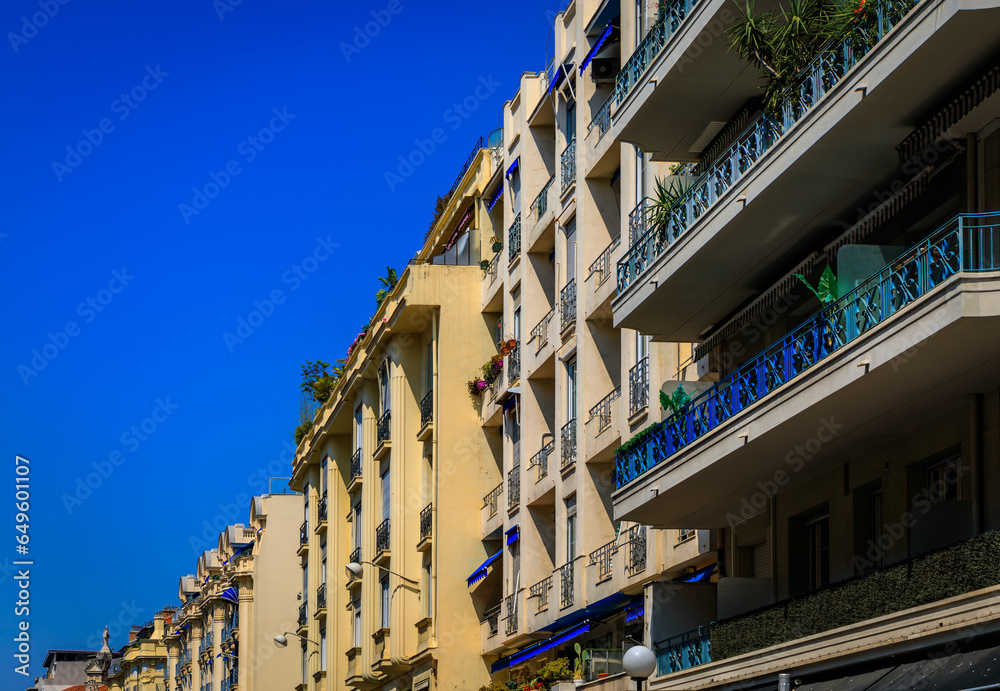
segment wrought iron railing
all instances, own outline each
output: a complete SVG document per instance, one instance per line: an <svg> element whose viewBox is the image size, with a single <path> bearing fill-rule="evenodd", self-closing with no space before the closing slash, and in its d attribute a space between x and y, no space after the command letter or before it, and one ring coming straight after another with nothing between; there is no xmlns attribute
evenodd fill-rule
<svg viewBox="0 0 1000 691"><path fill-rule="evenodd" d="M362 459L362 449L358 448L353 455L351 459L350 470L351 468L351 476L352 480L362 477L363 466Z"/></svg>
<svg viewBox="0 0 1000 691"><path fill-rule="evenodd" d="M322 522L327 520L328 508L328 497L327 492L324 491L317 505L317 513L318 521Z"/></svg>
<svg viewBox="0 0 1000 691"><path fill-rule="evenodd" d="M548 475L548 465L549 457L554 447L555 438L550 438L530 460L529 465L529 469L533 467L538 467L537 471L536 482L540 481Z"/></svg>
<svg viewBox="0 0 1000 691"><path fill-rule="evenodd" d="M361 564L362 558L362 548L359 546L354 549L351 553L349 559L349 563Z"/></svg>
<svg viewBox="0 0 1000 691"><path fill-rule="evenodd" d="M506 595L504 604L505 616L505 633L509 636L515 634L518 629L518 623L516 594Z"/></svg>
<svg viewBox="0 0 1000 691"><path fill-rule="evenodd" d="M532 203L530 210L534 224L538 224L548 210L548 198L551 187L554 182L555 178L551 177Z"/></svg>
<svg viewBox="0 0 1000 691"><path fill-rule="evenodd" d="M486 270L486 275L489 279L490 285L496 280L498 273L498 269L500 257L500 253L496 253L490 260Z"/></svg>
<svg viewBox="0 0 1000 691"><path fill-rule="evenodd" d="M543 611L548 607L549 597L549 593L553 584L553 577L550 575L541 581L531 586L529 590L529 598L538 598L537 611Z"/></svg>
<svg viewBox="0 0 1000 691"><path fill-rule="evenodd" d="M624 453L619 453L616 462L616 484L621 487L668 459L688 444L706 434L896 314L955 274L1000 268L1000 214L959 215L867 280L836 301L821 308L782 339L694 398L680 410L652 428L642 441Z"/></svg>
<svg viewBox="0 0 1000 691"><path fill-rule="evenodd" d="M657 661L657 675L665 675L711 662L710 649L710 626L701 626L699 628L654 644L654 650Z"/></svg>
<svg viewBox="0 0 1000 691"><path fill-rule="evenodd" d="M574 418L565 424L561 429L561 463L560 468L564 469L574 463L576 459L577 444L576 439L576 419Z"/></svg>
<svg viewBox="0 0 1000 691"><path fill-rule="evenodd" d="M305 626L308 621L308 602L304 602L299 606L298 619L298 626Z"/></svg>
<svg viewBox="0 0 1000 691"><path fill-rule="evenodd" d="M647 355L637 362L629 371L629 405L630 417L649 405L649 398L649 359Z"/></svg>
<svg viewBox="0 0 1000 691"><path fill-rule="evenodd" d="M597 434L601 434L611 426L612 420L613 404L620 396L621 387L618 386L591 408L589 412L588 423L597 419Z"/></svg>
<svg viewBox="0 0 1000 691"><path fill-rule="evenodd" d="M317 589L316 594L316 602L317 610L321 610L326 608L326 583L322 583Z"/></svg>
<svg viewBox="0 0 1000 691"><path fill-rule="evenodd" d="M588 134L596 127L598 131L597 142L600 142L603 137L611 129L611 108L616 96L616 92L612 90L608 97L593 116L588 128Z"/></svg>
<svg viewBox="0 0 1000 691"><path fill-rule="evenodd" d="M503 380L503 374L496 376L487 383L487 390L490 395L490 402L494 401L498 396Z"/></svg>
<svg viewBox="0 0 1000 691"><path fill-rule="evenodd" d="M308 530L308 521L305 521L300 527L300 546L303 546L307 544L309 539Z"/></svg>
<svg viewBox="0 0 1000 691"><path fill-rule="evenodd" d="M686 232L730 189L812 109L913 7L917 0L878 0L867 5L865 10L842 37L828 44L800 74L796 83L785 91L780 113L763 112L718 159L715 163L692 183L669 208L661 209L645 200L632 213L644 232L634 240L627 254L617 265L618 294L623 294L634 280L679 237Z"/></svg>
<svg viewBox="0 0 1000 691"><path fill-rule="evenodd" d="M503 484L502 482L485 496L484 497L484 508L487 509L489 518L496 516L498 511L498 501L503 489Z"/></svg>
<svg viewBox="0 0 1000 691"><path fill-rule="evenodd" d="M488 624L490 632L489 637L491 638L497 635L499 619L502 609L502 603L494 607L489 609L484 612L485 619Z"/></svg>
<svg viewBox="0 0 1000 691"><path fill-rule="evenodd" d="M386 518L376 527L376 554L380 553L389 549L390 547L390 519Z"/></svg>
<svg viewBox="0 0 1000 691"><path fill-rule="evenodd" d="M420 512L420 540L431 536L432 530L432 525L433 505L429 504Z"/></svg>
<svg viewBox="0 0 1000 691"><path fill-rule="evenodd" d="M611 578L612 572L612 558L613 554L616 550L616 541L612 541L602 546L590 553L590 564L596 566L597 582L599 583Z"/></svg>
<svg viewBox="0 0 1000 691"><path fill-rule="evenodd" d="M573 605L574 601L574 588L575 584L574 573L574 562L571 561L558 568L560 585L560 608L564 609Z"/></svg>
<svg viewBox="0 0 1000 691"><path fill-rule="evenodd" d="M509 266L513 264L515 260L519 257L521 248L521 215L518 213L508 231L508 262Z"/></svg>
<svg viewBox="0 0 1000 691"><path fill-rule="evenodd" d="M673 0L669 3L661 4L659 16L623 67L617 78L614 92L615 102L620 105L639 81L646 70L700 0Z"/></svg>
<svg viewBox="0 0 1000 691"><path fill-rule="evenodd" d="M433 389L424 396L420 403L421 427L433 421Z"/></svg>
<svg viewBox="0 0 1000 691"><path fill-rule="evenodd" d="M576 322L576 286L575 279L571 279L562 289L560 295L560 327L563 332L569 327Z"/></svg>
<svg viewBox="0 0 1000 691"><path fill-rule="evenodd" d="M508 506L508 511L512 510L518 506L520 502L520 464L513 467L508 473L507 479L508 483L508 490L507 494Z"/></svg>
<svg viewBox="0 0 1000 691"><path fill-rule="evenodd" d="M508 385L513 385L520 377L520 343L517 343L508 355L508 360L507 373Z"/></svg>
<svg viewBox="0 0 1000 691"><path fill-rule="evenodd" d="M575 181L576 177L576 141L575 136L568 144L562 153L560 160L561 182L561 192L564 194Z"/></svg>
<svg viewBox="0 0 1000 691"><path fill-rule="evenodd" d="M647 530L645 525L638 525L629 529L626 542L626 560L624 564L626 575L632 576L645 571L647 560Z"/></svg>
<svg viewBox="0 0 1000 691"><path fill-rule="evenodd" d="M551 308L546 314L531 330L531 340L535 342L536 353L542 350L549 342L549 332L551 320L554 314L554 308Z"/></svg>
<svg viewBox="0 0 1000 691"><path fill-rule="evenodd" d="M620 236L617 236L601 253L592 263L589 268L588 275L588 279L592 276L596 276L594 286L595 291L604 284L611 274L611 257L614 250L620 242Z"/></svg>
<svg viewBox="0 0 1000 691"><path fill-rule="evenodd" d="M377 426L377 443L381 444L390 440L391 434L391 411L387 410L378 421Z"/></svg>
<svg viewBox="0 0 1000 691"><path fill-rule="evenodd" d="M480 137L474 146L470 154L466 160L448 193L448 198L456 191L464 176L468 171L476 157L481 149L486 147L486 140L482 137Z"/></svg>

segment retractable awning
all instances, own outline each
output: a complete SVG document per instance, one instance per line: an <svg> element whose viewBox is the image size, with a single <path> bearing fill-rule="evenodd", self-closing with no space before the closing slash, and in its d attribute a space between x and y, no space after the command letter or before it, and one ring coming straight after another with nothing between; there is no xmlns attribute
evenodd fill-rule
<svg viewBox="0 0 1000 691"><path fill-rule="evenodd" d="M502 549L489 557L467 578L468 588L480 581L487 576L490 567L496 560L502 556Z"/></svg>
<svg viewBox="0 0 1000 691"><path fill-rule="evenodd" d="M612 22L609 22L591 49L584 58L580 66L580 74L583 75L588 65L599 52L608 40L618 36L618 28L614 26Z"/></svg>

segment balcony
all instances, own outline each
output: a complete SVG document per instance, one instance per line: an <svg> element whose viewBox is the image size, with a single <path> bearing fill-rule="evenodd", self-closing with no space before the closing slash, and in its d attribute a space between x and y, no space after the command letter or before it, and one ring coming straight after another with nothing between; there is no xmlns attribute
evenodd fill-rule
<svg viewBox="0 0 1000 691"><path fill-rule="evenodd" d="M391 411L386 410L377 423L377 445L373 457L376 460L380 460L386 456L391 445Z"/></svg>
<svg viewBox="0 0 1000 691"><path fill-rule="evenodd" d="M308 602L303 602L299 607L297 624L301 628L308 626Z"/></svg>
<svg viewBox="0 0 1000 691"><path fill-rule="evenodd" d="M570 561L557 569L559 587L560 591L560 609L565 609L573 606L575 601L575 592L576 588L574 570L574 562Z"/></svg>
<svg viewBox="0 0 1000 691"><path fill-rule="evenodd" d="M647 527L643 524L629 529L624 545L625 549L624 568L626 576L632 577L645 571L647 564Z"/></svg>
<svg viewBox="0 0 1000 691"><path fill-rule="evenodd" d="M327 607L326 598L326 583L322 583L317 589L316 594L316 616L325 615L326 605Z"/></svg>
<svg viewBox="0 0 1000 691"><path fill-rule="evenodd" d="M683 409L651 428L650 434L616 460L616 480L619 490L614 497L616 517L643 522L669 526L716 525L721 503L701 516L688 497L706 482L715 496L745 492L751 472L756 479L785 466L784 458L800 439L817 437L828 441L823 450L845 444L858 444L873 436L888 435L930 409L942 410L1000 379L1000 371L978 344L992 338L1000 314L987 300L999 291L997 271L1000 266L1000 215L968 215L956 217L841 298L819 309L758 355L692 399ZM646 489L630 488L636 479L648 473L659 491L651 500ZM816 472L833 458L833 452L810 462ZM699 481L677 492L678 484L696 476ZM752 424L753 434L741 437L735 432ZM765 459L779 450L777 466ZM897 374L905 366L906 377Z"/></svg>
<svg viewBox="0 0 1000 691"><path fill-rule="evenodd" d="M587 288L585 309L586 319L604 319L611 315L610 309L611 301L616 291L616 282L607 280L611 277L614 265L613 258L620 246L620 235L612 241L590 265L586 281Z"/></svg>
<svg viewBox="0 0 1000 691"><path fill-rule="evenodd" d="M563 288L560 293L560 325L561 331L564 335L576 322L577 309L576 306L576 288L575 279L571 279Z"/></svg>
<svg viewBox="0 0 1000 691"><path fill-rule="evenodd" d="M590 409L586 423L586 450L585 457L588 462L603 462L609 460L613 457L613 449L621 442L620 406L620 398L621 387L617 386L609 393Z"/></svg>
<svg viewBox="0 0 1000 691"><path fill-rule="evenodd" d="M709 626L701 626L696 629L662 641L654 642L654 651L657 661L656 675L665 675L705 664L711 662L711 643Z"/></svg>
<svg viewBox="0 0 1000 691"><path fill-rule="evenodd" d="M317 521L316 532L318 532L326 527L328 508L328 499L327 492L324 491L317 505Z"/></svg>
<svg viewBox="0 0 1000 691"><path fill-rule="evenodd" d="M375 561L377 562L381 559L387 557L390 549L390 519L386 518L376 527L375 540L376 554Z"/></svg>
<svg viewBox="0 0 1000 691"><path fill-rule="evenodd" d="M518 213L508 231L508 271L512 272L520 259L521 245L521 215Z"/></svg>
<svg viewBox="0 0 1000 691"><path fill-rule="evenodd" d="M596 582L599 583L610 580L612 576L612 557L616 549L616 540L612 541L591 552L589 556L589 564L593 569Z"/></svg>
<svg viewBox="0 0 1000 691"><path fill-rule="evenodd" d="M508 355L507 370L507 380L508 386L514 386L517 381L519 381L521 372L520 343L517 343Z"/></svg>
<svg viewBox="0 0 1000 691"><path fill-rule="evenodd" d="M617 94L614 90L594 115L588 127L588 138L593 130L597 130L595 145L600 142L610 129L612 124L611 113L612 104L616 101Z"/></svg>
<svg viewBox="0 0 1000 691"><path fill-rule="evenodd" d="M520 507L520 465L516 464L508 473L507 479L508 487L507 498L508 512L512 512Z"/></svg>
<svg viewBox="0 0 1000 691"><path fill-rule="evenodd" d="M499 622L503 607L501 603L489 609L484 614L484 621L488 634L488 638L493 638L499 633Z"/></svg>
<svg viewBox="0 0 1000 691"><path fill-rule="evenodd" d="M566 423L561 430L561 459L560 470L565 471L571 467L576 462L576 418Z"/></svg>
<svg viewBox="0 0 1000 691"><path fill-rule="evenodd" d="M558 339L553 339L551 335L555 311L552 307L531 330L526 350L526 362L527 376L531 377L552 378L554 371L554 362L555 344Z"/></svg>
<svg viewBox="0 0 1000 691"><path fill-rule="evenodd" d="M418 543L418 551L425 551L430 547L433 527L433 505L429 503L421 512L419 517L420 537Z"/></svg>
<svg viewBox="0 0 1000 691"><path fill-rule="evenodd" d="M484 502L481 517L481 534L484 539L498 529L502 527L503 523L502 518L498 510L500 497L503 492L503 481L500 484L484 496Z"/></svg>
<svg viewBox="0 0 1000 691"><path fill-rule="evenodd" d="M418 440L424 441L430 437L433 427L433 411L434 401L433 390L431 390L421 399L420 406L420 421L421 427L418 433Z"/></svg>
<svg viewBox="0 0 1000 691"><path fill-rule="evenodd" d="M348 563L360 564L362 561L362 550L360 546L358 546L350 554ZM352 571L348 578L347 586L350 588L361 584L361 575L355 576Z"/></svg>
<svg viewBox="0 0 1000 691"><path fill-rule="evenodd" d="M574 137L566 147L562 153L560 159L561 189L561 195L565 196L570 189L575 185L576 179L576 140Z"/></svg>
<svg viewBox="0 0 1000 691"><path fill-rule="evenodd" d="M530 460L529 465L529 470L532 468L537 468L536 475L536 483L546 478L549 474L548 467L549 457L554 447L555 440L553 438L546 442L542 447Z"/></svg>
<svg viewBox="0 0 1000 691"><path fill-rule="evenodd" d="M649 404L649 357L645 356L630 369L629 374L629 415L630 419L646 409Z"/></svg>
<svg viewBox="0 0 1000 691"><path fill-rule="evenodd" d="M529 216L531 223L528 234L528 251L536 251L550 249L554 244L554 223L556 216L554 206L551 201L551 194L555 177L549 179L530 206Z"/></svg>
<svg viewBox="0 0 1000 691"><path fill-rule="evenodd" d="M358 448L352 456L350 462L350 480L348 486L348 491L352 492L360 487L362 482L363 476L362 449Z"/></svg>
<svg viewBox="0 0 1000 691"><path fill-rule="evenodd" d="M300 527L300 535L299 554L303 553L308 548L309 534L309 524L307 519Z"/></svg>
<svg viewBox="0 0 1000 691"><path fill-rule="evenodd" d="M509 637L515 635L519 628L518 624L517 597L516 593L504 597L504 609L505 635Z"/></svg>

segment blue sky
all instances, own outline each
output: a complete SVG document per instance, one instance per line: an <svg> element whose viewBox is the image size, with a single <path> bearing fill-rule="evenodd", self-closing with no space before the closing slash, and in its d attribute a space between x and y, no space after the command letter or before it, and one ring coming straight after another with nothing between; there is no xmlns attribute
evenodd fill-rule
<svg viewBox="0 0 1000 691"><path fill-rule="evenodd" d="M178 577L193 570L206 525L236 512L234 505L262 489L264 475L289 473L281 457L295 424L301 362L340 357L373 310L378 277L388 264L400 270L421 244L437 195L446 192L477 138L498 127L503 102L516 91L521 72L543 69L548 59L550 17L561 3L513 1L497 5L390 0L353 3L257 0L161 0L157 1L11 0L1 11L0 268L5 286L0 343L0 443L7 472L1 512L7 537L0 542L1 688L25 688L31 680L13 673L14 546L15 453L30 457L31 676L38 675L47 649L93 647L105 625L115 623L113 645L124 644L127 626L148 620L160 606L176 603ZM436 127L447 136L410 174L386 180ZM246 521L247 504L232 521Z"/></svg>

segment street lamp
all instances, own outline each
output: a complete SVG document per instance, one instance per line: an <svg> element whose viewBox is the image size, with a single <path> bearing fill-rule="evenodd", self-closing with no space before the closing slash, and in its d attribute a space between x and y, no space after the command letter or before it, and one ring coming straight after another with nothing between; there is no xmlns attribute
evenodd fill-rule
<svg viewBox="0 0 1000 691"><path fill-rule="evenodd" d="M643 682L655 672L656 666L656 656L648 647L641 645L637 645L632 647L624 653L622 662L625 673L629 675L636 683L638 691L642 691L643 687Z"/></svg>
<svg viewBox="0 0 1000 691"><path fill-rule="evenodd" d="M282 648L286 647L288 643L287 636L290 635L298 637L300 639L318 646L318 643L298 634L291 632L285 632L284 634L280 634L272 637L276 647Z"/></svg>
<svg viewBox="0 0 1000 691"><path fill-rule="evenodd" d="M400 574L384 567L369 561L364 561L360 562L352 562L346 565L346 570L349 578L360 578L363 573L363 568L362 564L368 564L394 575L406 582L415 586L419 586L419 583Z"/></svg>

